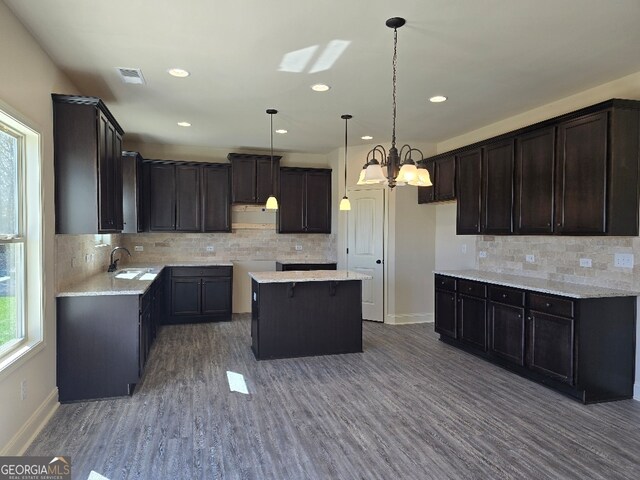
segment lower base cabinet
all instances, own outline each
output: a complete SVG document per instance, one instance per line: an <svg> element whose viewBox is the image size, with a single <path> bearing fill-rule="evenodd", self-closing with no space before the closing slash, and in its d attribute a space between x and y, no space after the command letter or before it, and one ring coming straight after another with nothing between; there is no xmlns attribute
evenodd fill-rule
<svg viewBox="0 0 640 480"><path fill-rule="evenodd" d="M110 295L57 297L57 381L59 401L63 403L130 395L142 377L152 344L156 336L164 308L163 276L159 275L143 295Z"/></svg>
<svg viewBox="0 0 640 480"><path fill-rule="evenodd" d="M586 403L633 398L635 351L636 297L584 298L571 298L461 279L444 275L435 275L435 329L442 341L458 347Z"/></svg>
<svg viewBox="0 0 640 480"><path fill-rule="evenodd" d="M209 266L207 267L171 267L170 272L170 280L168 284L170 300L169 304L169 314L165 319L164 323L172 324L206 322L225 320L230 320L232 311L232 266Z"/></svg>

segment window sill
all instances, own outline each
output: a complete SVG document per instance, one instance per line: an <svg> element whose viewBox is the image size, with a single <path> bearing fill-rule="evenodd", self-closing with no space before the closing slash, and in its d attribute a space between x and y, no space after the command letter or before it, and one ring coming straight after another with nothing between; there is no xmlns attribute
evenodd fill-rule
<svg viewBox="0 0 640 480"><path fill-rule="evenodd" d="M15 370L19 368L44 349L46 345L44 341L39 339L34 341L28 342L9 353L0 360L0 382Z"/></svg>

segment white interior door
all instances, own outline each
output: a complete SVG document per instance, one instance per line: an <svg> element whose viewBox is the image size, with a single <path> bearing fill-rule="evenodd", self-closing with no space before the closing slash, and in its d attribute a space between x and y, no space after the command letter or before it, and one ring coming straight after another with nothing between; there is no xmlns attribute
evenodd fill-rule
<svg viewBox="0 0 640 480"><path fill-rule="evenodd" d="M384 320L384 256L383 220L384 212L384 189L356 190L349 189L349 198L352 206L348 216L348 253L347 257L348 269L372 276L372 280L363 280L362 285L362 307L363 319L381 322Z"/></svg>

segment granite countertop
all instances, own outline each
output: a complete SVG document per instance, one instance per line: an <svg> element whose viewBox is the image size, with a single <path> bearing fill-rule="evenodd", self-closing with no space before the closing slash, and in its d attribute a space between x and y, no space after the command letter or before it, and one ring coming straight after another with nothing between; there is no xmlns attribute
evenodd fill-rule
<svg viewBox="0 0 640 480"><path fill-rule="evenodd" d="M202 262L188 261L181 262L179 261L162 264L130 264L124 265L115 273L102 272L82 280L67 287L57 293L56 297L91 296L114 295L143 295L156 278L140 279L145 273L158 275L164 267L195 266L233 266L233 262L216 262L206 261ZM116 275L125 270L140 270L140 273L134 279L116 278Z"/></svg>
<svg viewBox="0 0 640 480"><path fill-rule="evenodd" d="M615 297L638 296L640 292L623 290L582 284L570 283L517 275L475 270L461 270L457 271L435 271L432 273L464 279L476 281L539 292L575 298L600 298Z"/></svg>
<svg viewBox="0 0 640 480"><path fill-rule="evenodd" d="M278 263L285 264L299 265L297 264L336 264L337 262L332 260L320 259L303 259L285 260L279 259L275 261Z"/></svg>
<svg viewBox="0 0 640 480"><path fill-rule="evenodd" d="M277 283L300 282L341 281L356 280L367 280L372 278L371 276L352 271L342 270L314 270L312 271L290 271L268 272L249 272L249 276L258 283Z"/></svg>

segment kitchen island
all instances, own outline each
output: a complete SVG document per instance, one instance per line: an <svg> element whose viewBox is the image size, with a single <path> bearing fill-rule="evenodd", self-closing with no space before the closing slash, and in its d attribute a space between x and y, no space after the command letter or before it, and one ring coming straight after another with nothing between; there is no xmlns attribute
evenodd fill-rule
<svg viewBox="0 0 640 480"><path fill-rule="evenodd" d="M319 355L362 352L362 332L361 281L372 278L367 275L345 270L325 271L308 271L249 272L252 282L252 311L251 332L253 352L257 360Z"/></svg>

